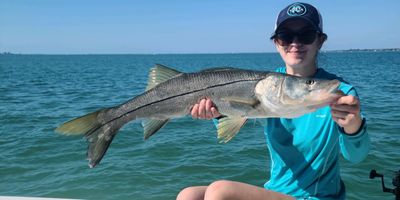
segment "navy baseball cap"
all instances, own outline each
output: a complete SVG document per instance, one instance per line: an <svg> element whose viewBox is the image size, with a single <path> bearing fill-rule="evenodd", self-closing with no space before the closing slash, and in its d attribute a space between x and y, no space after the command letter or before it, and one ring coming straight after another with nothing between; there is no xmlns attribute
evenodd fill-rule
<svg viewBox="0 0 400 200"><path fill-rule="evenodd" d="M306 21L318 31L323 34L323 27L322 18L319 12L315 7L311 5L306 3L297 2L288 6L281 11L278 16L276 22L274 32L272 38L274 37L276 33L285 22L295 19L302 19Z"/></svg>

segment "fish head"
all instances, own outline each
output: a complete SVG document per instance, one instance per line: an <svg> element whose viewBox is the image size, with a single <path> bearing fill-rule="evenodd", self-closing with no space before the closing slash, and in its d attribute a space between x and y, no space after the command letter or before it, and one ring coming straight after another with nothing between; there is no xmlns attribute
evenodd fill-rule
<svg viewBox="0 0 400 200"><path fill-rule="evenodd" d="M312 112L321 107L328 105L343 95L337 90L340 83L338 80L327 80L311 78L298 77L289 75L275 73L270 75L261 81L256 87L256 94L262 103L268 110L273 112L279 117L285 117L290 118L299 116L307 113Z"/></svg>

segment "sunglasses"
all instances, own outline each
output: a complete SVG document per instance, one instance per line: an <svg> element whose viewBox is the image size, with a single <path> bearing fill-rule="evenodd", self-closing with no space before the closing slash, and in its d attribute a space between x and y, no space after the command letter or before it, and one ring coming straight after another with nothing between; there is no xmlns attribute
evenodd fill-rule
<svg viewBox="0 0 400 200"><path fill-rule="evenodd" d="M309 29L311 30L306 30L297 32L287 31L287 30L276 33L277 34L273 37L278 44L282 46L287 46L292 43L295 39L296 38L299 43L306 45L312 44L315 40L319 34L319 32L315 30Z"/></svg>

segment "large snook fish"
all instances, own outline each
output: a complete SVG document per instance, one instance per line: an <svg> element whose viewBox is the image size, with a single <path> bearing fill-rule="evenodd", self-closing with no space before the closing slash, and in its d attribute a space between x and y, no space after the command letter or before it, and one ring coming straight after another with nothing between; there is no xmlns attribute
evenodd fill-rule
<svg viewBox="0 0 400 200"><path fill-rule="evenodd" d="M294 118L313 111L318 108L327 105L340 96L336 91L339 85L339 80L319 80L311 78L303 78L277 73L228 68L217 68L205 70L195 73L183 73L161 65L157 65L150 70L148 84L145 92L120 105L100 110L69 121L57 128L56 132L68 135L85 135L89 142L88 153L89 166L93 167L100 162L118 130L125 124L133 120L143 119L144 135L145 140L155 133L167 123L170 118L182 117L188 115L193 105L203 98L211 98L220 113L226 116L219 120L217 127L218 131L218 138L225 143L232 139L249 118L264 118L275 117Z"/></svg>

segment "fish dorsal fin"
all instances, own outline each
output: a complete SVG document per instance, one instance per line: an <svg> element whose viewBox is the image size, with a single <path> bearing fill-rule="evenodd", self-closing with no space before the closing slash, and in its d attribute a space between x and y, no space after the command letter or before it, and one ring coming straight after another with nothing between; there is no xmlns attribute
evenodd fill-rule
<svg viewBox="0 0 400 200"><path fill-rule="evenodd" d="M221 144L221 142L227 143L229 141L236 135L246 122L248 118L234 116L236 117L224 117L218 120L217 130L218 132L218 138Z"/></svg>
<svg viewBox="0 0 400 200"><path fill-rule="evenodd" d="M155 87L155 86L172 78L179 74L183 73L181 72L176 70L160 64L156 64L153 68L150 69L148 79L148 84L146 88L146 91L151 89Z"/></svg>
<svg viewBox="0 0 400 200"><path fill-rule="evenodd" d="M142 121L142 125L144 129L144 139L146 140L151 136L153 135L165 125L169 120L170 119L161 119L163 120L155 119L147 119Z"/></svg>

